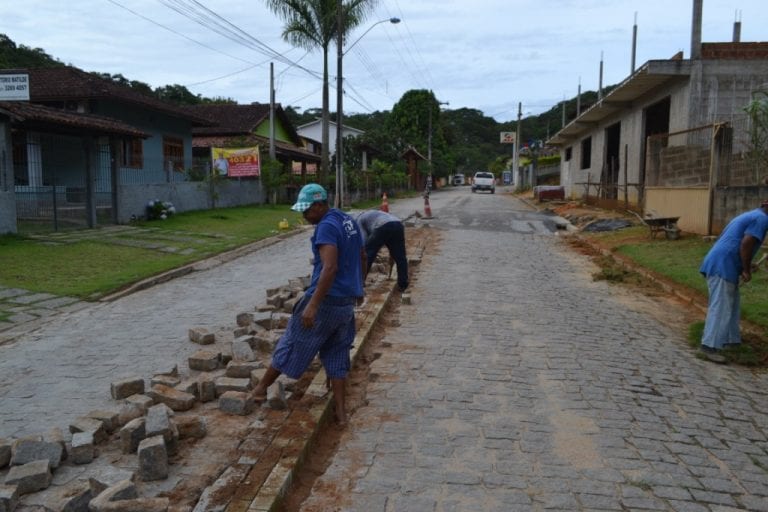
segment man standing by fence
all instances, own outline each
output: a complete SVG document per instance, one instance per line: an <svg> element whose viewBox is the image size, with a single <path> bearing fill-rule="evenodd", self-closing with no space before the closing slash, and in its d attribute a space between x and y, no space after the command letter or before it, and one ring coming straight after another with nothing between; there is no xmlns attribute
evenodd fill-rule
<svg viewBox="0 0 768 512"><path fill-rule="evenodd" d="M741 214L730 221L706 256L699 270L707 278L709 301L703 336L701 342L701 350L708 359L715 362L725 362L725 358L717 352L728 346L739 344L741 340L739 325L740 319L740 301L739 284L751 281L753 267L752 262L764 240L768 229L768 199L758 208Z"/></svg>

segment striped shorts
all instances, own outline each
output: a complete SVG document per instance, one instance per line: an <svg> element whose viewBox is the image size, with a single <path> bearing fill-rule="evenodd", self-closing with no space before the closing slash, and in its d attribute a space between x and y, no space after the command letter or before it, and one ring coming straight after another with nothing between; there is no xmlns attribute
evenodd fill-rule
<svg viewBox="0 0 768 512"><path fill-rule="evenodd" d="M350 352L355 336L355 321L354 310L356 299L352 297L326 297L320 305L312 328L307 329L302 325L301 315L312 296L304 296L294 309L286 331L278 342L273 353L271 366L293 379L298 379L306 370L314 358L318 354L329 378L345 378L350 369Z"/></svg>

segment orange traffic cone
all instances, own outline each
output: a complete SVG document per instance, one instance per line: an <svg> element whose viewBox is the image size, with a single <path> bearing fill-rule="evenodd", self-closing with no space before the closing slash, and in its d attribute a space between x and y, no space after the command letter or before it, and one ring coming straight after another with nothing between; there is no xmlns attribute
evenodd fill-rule
<svg viewBox="0 0 768 512"><path fill-rule="evenodd" d="M382 198L382 202L380 208L381 211L385 212L389 212L388 198L386 192L384 192Z"/></svg>
<svg viewBox="0 0 768 512"><path fill-rule="evenodd" d="M432 213L431 208L429 202L429 196L425 194L424 198L425 200L424 206L425 214L425 218L432 218Z"/></svg>

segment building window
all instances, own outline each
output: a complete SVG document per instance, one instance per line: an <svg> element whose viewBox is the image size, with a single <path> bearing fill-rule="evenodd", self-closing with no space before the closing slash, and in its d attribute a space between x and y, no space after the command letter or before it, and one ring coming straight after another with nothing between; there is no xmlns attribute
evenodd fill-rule
<svg viewBox="0 0 768 512"><path fill-rule="evenodd" d="M121 143L121 153L120 160L121 166L129 168L143 168L143 140L139 138L133 138L131 139L123 139Z"/></svg>
<svg viewBox="0 0 768 512"><path fill-rule="evenodd" d="M572 147L570 146L565 149L565 161L570 161L572 157Z"/></svg>
<svg viewBox="0 0 768 512"><path fill-rule="evenodd" d="M591 137L588 137L581 142L581 169L586 169L591 168Z"/></svg>
<svg viewBox="0 0 768 512"><path fill-rule="evenodd" d="M171 171L184 172L184 145L182 139L174 137L164 136L163 139L163 158L165 170Z"/></svg>

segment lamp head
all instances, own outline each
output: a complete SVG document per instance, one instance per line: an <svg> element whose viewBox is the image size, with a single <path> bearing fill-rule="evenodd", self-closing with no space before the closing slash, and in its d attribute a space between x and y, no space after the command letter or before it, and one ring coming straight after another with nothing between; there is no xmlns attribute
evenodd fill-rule
<svg viewBox="0 0 768 512"><path fill-rule="evenodd" d="M389 19L390 23L395 24L396 24L400 23L401 19L396 17L393 17Z"/></svg>

